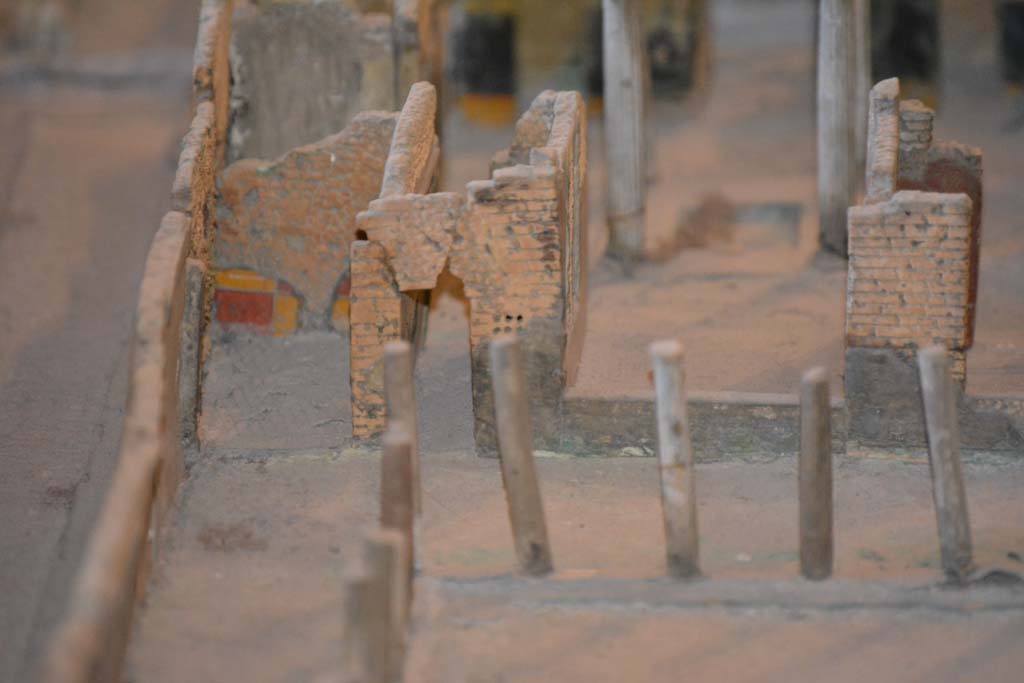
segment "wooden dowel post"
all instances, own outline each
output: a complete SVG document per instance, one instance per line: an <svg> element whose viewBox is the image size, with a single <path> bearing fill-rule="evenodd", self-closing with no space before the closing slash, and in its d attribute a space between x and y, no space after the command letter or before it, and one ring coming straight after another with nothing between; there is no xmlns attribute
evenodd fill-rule
<svg viewBox="0 0 1024 683"><path fill-rule="evenodd" d="M865 179L870 92L873 86L871 59L871 0L854 0L854 75L853 80L855 89L853 100L855 105L854 138L854 157L856 164L854 171L855 186L862 192L866 192Z"/></svg>
<svg viewBox="0 0 1024 683"><path fill-rule="evenodd" d="M828 578L832 574L834 549L833 538L833 492L831 438L831 414L828 379L824 369L817 367L809 370L802 376L800 394L799 502L800 564L802 574L806 579L819 580Z"/></svg>
<svg viewBox="0 0 1024 683"><path fill-rule="evenodd" d="M642 2L638 0L602 0L604 130L607 171L607 211L610 230L609 250L631 261L642 256L645 236L645 208L648 171L646 156L648 141L645 116L645 86L647 79L644 70L646 63L641 17Z"/></svg>
<svg viewBox="0 0 1024 683"><path fill-rule="evenodd" d="M369 567L361 567L346 576L346 607L344 616L345 630L343 636L343 682L348 683L392 683L394 652L392 617L393 613L390 577L371 572Z"/></svg>
<svg viewBox="0 0 1024 683"><path fill-rule="evenodd" d="M817 168L821 246L845 256L847 252L847 210L851 204L855 187L854 126L855 106L853 102L854 84L854 29L853 0L820 0L819 16L817 78Z"/></svg>
<svg viewBox="0 0 1024 683"><path fill-rule="evenodd" d="M553 567L543 506L534 459L531 428L525 379L518 339L511 335L500 335L491 341L490 354L497 432L502 474L512 532L520 568L525 574L541 575L551 572Z"/></svg>
<svg viewBox="0 0 1024 683"><path fill-rule="evenodd" d="M949 581L964 583L973 569L972 546L966 496L961 463L957 404L947 351L941 347L931 347L918 351L918 362L929 450L929 459L943 570Z"/></svg>
<svg viewBox="0 0 1024 683"><path fill-rule="evenodd" d="M392 529L376 529L367 534L365 540L365 558L370 575L387 584L389 595L387 601L390 611L391 634L390 638L391 654L390 665L391 679L400 678L401 664L404 654L405 636L410 610L408 564L405 557L407 551L404 535Z"/></svg>
<svg viewBox="0 0 1024 683"><path fill-rule="evenodd" d="M420 463L418 440L418 423L414 384L414 349L408 341L400 340L385 343L383 356L384 376L384 389L388 426L404 432L410 438L412 460L414 508L417 516L422 513Z"/></svg>
<svg viewBox="0 0 1024 683"><path fill-rule="evenodd" d="M405 547L402 558L404 564L403 572L406 577L407 587L406 602L411 601L414 554L415 550L412 453L412 447L408 435L397 429L388 429L382 438L382 450L380 499L381 507L380 522L382 528L392 530L402 535Z"/></svg>
<svg viewBox="0 0 1024 683"><path fill-rule="evenodd" d="M684 377L684 353L682 344L675 340L666 340L653 343L650 348L654 371L660 481L668 574L677 578L686 578L699 575L699 554L694 457L688 423Z"/></svg>

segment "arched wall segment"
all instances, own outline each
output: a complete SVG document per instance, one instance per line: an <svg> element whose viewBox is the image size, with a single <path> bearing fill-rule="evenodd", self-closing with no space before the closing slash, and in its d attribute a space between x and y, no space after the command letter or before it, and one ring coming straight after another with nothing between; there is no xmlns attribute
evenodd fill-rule
<svg viewBox="0 0 1024 683"><path fill-rule="evenodd" d="M547 92L540 94L518 125L512 146L495 156L491 179L470 182L465 193L401 194L393 189L413 186L408 180L388 180L378 198L356 220L369 239L353 247L352 344L353 433L359 438L379 434L385 425L380 365L382 344L408 330L409 305L403 307L402 292L432 288L447 262L453 275L461 279L470 305L470 339L475 427L478 450L486 454L494 451L493 408L486 356L487 342L498 333L517 332L523 336L528 380L534 401L536 438L540 445L552 443L559 437L562 393L578 362L583 330L585 241L581 215L585 182L585 109L580 94ZM411 157L406 150L423 148L428 134L426 125L401 127L410 136L395 134L391 154L399 160ZM430 90L416 85L401 115L413 114L424 121L432 120Z"/></svg>

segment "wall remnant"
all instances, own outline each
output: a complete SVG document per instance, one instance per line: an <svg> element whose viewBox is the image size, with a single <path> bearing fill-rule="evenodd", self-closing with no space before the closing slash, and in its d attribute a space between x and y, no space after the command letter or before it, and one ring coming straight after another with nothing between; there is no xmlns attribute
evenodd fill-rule
<svg viewBox="0 0 1024 683"><path fill-rule="evenodd" d="M395 123L393 114L409 86L425 73L440 74L436 29L437 9L435 0L401 0L395 3L364 0L296 0L266 3L249 0L207 0L200 18L200 46L205 66L196 70L197 93L213 102L218 131L222 120L229 143L223 155L232 163L221 179L215 266L210 279L215 286L217 322L281 335L304 329L346 326L349 311L349 247L355 235L354 218L380 191L380 177ZM214 18L225 15L232 21L231 32L216 31Z"/></svg>
<svg viewBox="0 0 1024 683"><path fill-rule="evenodd" d="M291 325L283 322L274 329L283 334L298 326L312 328L330 326L339 289L347 293L349 247L355 238L356 216L379 192L396 116L382 112L368 112L359 115L343 131L311 145L296 148L272 163L248 158L234 163L224 170L220 179L220 199L217 210L218 230L215 242L215 264L218 271L218 319L225 323L243 323L259 328L270 328L274 307L264 316L265 305L252 299L246 292L266 293L278 291L301 302ZM255 287L234 285L258 279L271 281L270 286L258 281Z"/></svg>
<svg viewBox="0 0 1024 683"><path fill-rule="evenodd" d="M899 79L888 79L874 86L870 101L866 204L849 208L850 256L847 311L847 345L859 347L911 348L922 345L941 344L954 353L954 372L962 382L966 375L963 355L972 343L981 227L981 150L957 143L933 142L934 112L916 100L900 101Z"/></svg>
<svg viewBox="0 0 1024 683"><path fill-rule="evenodd" d="M576 372L582 343L585 282L585 231L581 223L586 165L585 105L578 93L547 91L538 96L518 124L512 147L495 156L491 179L469 182L466 193L409 193L409 188L428 186L433 164L407 161L433 158L425 152L436 143L426 122L433 119L436 96L430 84L417 84L411 91L397 126L381 195L356 219L369 241L355 243L352 250L351 370L354 437L379 435L385 424L381 366L383 344L390 339L413 336L415 308L407 293L432 288L447 263L451 273L462 280L470 306L470 339L475 432L478 450L483 454L495 454L493 399L487 363L488 341L499 333L516 332L523 334L523 351L535 422L535 443L549 446L559 439L562 392Z"/></svg>
<svg viewBox="0 0 1024 683"><path fill-rule="evenodd" d="M865 204L848 210L849 252L846 329L847 342L845 383L850 443L876 447L918 448L926 444L914 355L916 348L938 344L950 352L953 375L958 380L962 440L968 448L998 450L1021 441L1003 416L981 410L964 392L967 372L966 354L973 342L981 225L982 181L981 150L963 145L933 141L934 112L916 100L900 101L900 85L897 78L880 82L871 90Z"/></svg>
<svg viewBox="0 0 1024 683"><path fill-rule="evenodd" d="M954 353L954 375L962 381L965 377L964 353L970 344L971 311L973 304L969 275L971 242L970 229L971 200L964 194L899 191L888 202L852 208L849 213L849 237L850 251L846 332L848 345L857 347L912 348L940 344Z"/></svg>

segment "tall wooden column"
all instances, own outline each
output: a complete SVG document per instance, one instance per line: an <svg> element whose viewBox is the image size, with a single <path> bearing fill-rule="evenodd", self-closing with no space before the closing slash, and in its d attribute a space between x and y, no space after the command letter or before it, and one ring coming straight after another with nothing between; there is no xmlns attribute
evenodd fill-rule
<svg viewBox="0 0 1024 683"><path fill-rule="evenodd" d="M603 72L604 94L604 134L606 146L607 194L607 211L610 234L609 251L629 259L639 258L643 251L645 228L645 199L648 170L645 126L645 86L647 79L644 70L646 63L641 22L641 2L637 0L603 0Z"/></svg>
<svg viewBox="0 0 1024 683"><path fill-rule="evenodd" d="M872 80L871 33L871 0L854 0L854 84L855 90L853 100L855 108L854 136L854 157L856 166L854 170L855 186L859 194L866 191L865 180L870 92L874 84Z"/></svg>
<svg viewBox="0 0 1024 683"><path fill-rule="evenodd" d="M855 184L854 130L855 110L854 97L854 0L821 0L819 12L817 84L818 188L821 247L847 256L847 236L846 213L853 200Z"/></svg>
<svg viewBox="0 0 1024 683"><path fill-rule="evenodd" d="M820 580L831 576L833 565L833 498L831 432L831 408L827 375L822 368L816 367L806 372L802 378L800 390L800 450L798 463L800 559L801 573L807 579Z"/></svg>

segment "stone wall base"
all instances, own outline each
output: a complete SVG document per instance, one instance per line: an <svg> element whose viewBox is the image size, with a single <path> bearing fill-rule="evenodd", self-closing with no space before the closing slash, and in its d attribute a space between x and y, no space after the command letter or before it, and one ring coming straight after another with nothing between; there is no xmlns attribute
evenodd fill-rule
<svg viewBox="0 0 1024 683"><path fill-rule="evenodd" d="M845 385L849 440L861 447L878 448L923 449L927 446L917 367L912 351L899 349L848 347L846 354ZM1011 417L997 405L967 396L960 385L956 385L962 448L967 450L1024 452L1024 438Z"/></svg>

